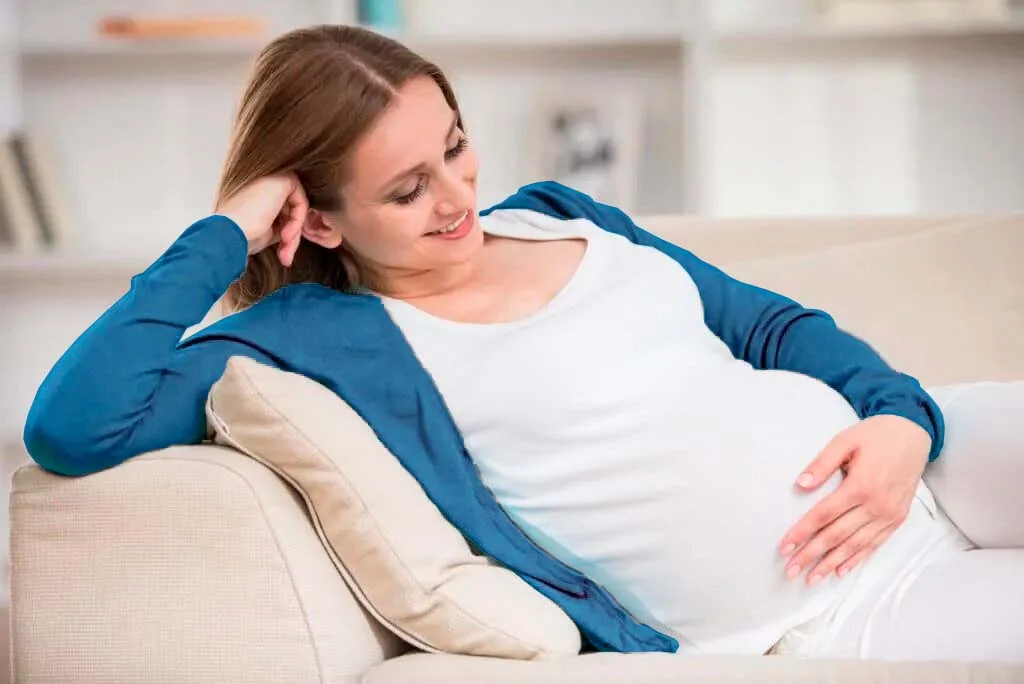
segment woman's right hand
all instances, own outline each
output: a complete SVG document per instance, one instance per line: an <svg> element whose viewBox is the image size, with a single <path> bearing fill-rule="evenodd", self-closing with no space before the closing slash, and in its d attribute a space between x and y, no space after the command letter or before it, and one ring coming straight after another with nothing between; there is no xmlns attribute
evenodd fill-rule
<svg viewBox="0 0 1024 684"><path fill-rule="evenodd" d="M300 182L295 174L276 174L257 179L244 187L217 206L215 213L232 219L242 230L248 241L248 252L250 256L276 243L278 259L286 267L290 266L300 243L302 231L309 209L308 200Z"/></svg>

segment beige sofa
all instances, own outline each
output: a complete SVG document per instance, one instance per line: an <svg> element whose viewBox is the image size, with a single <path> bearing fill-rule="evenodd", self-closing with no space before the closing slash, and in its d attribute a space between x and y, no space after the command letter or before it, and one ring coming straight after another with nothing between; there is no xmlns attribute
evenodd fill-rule
<svg viewBox="0 0 1024 684"><path fill-rule="evenodd" d="M687 658L665 654L590 654L557 661L511 661L412 652L362 610L325 553L298 495L264 466L225 447L206 445L145 454L108 471L70 480L27 465L15 474L11 504L12 636L15 681L87 684L279 682L290 684L436 682L587 682L701 682L1024 682L1024 668L996 664L880 663L800 660L781 656ZM1024 378L1024 361L1019 340L1024 331L1024 216L1020 217L732 220L652 217L639 223L685 246L739 278L766 286L833 313L843 326L868 338L892 363L932 385L979 379Z"/></svg>

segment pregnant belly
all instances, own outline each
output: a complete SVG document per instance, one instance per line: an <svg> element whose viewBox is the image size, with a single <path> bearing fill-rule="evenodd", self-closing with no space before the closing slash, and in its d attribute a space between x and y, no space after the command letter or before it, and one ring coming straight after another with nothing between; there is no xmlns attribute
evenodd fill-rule
<svg viewBox="0 0 1024 684"><path fill-rule="evenodd" d="M641 620L661 627L706 652L764 652L789 627L808 618L836 597L837 583L833 578L811 589L802 581L788 582L778 550L780 538L809 508L839 485L840 474L814 493L802 493L793 487L800 472L837 433L858 421L855 413L842 397L823 384L807 377L780 371L756 371L739 363L705 381L692 377L693 387L645 408L646 421L621 439L606 440L583 456L550 455L570 470L543 483L523 484L532 493L502 503L551 552L604 585Z"/></svg>
<svg viewBox="0 0 1024 684"><path fill-rule="evenodd" d="M664 511L677 522L665 532L661 573L653 572L646 578L631 578L629 582L652 587L646 600L660 619L708 648L715 643L728 644L731 637L759 629L771 631L784 622L805 619L833 597L839 586L834 580L810 589L803 581L790 582L784 575L785 562L777 552L782 535L810 508L840 485L841 473L812 494L797 490L793 484L802 471L838 433L859 420L845 399L825 385L805 376L777 371L753 371L742 368L719 379L680 418L688 431L670 477L673 491L662 491Z"/></svg>

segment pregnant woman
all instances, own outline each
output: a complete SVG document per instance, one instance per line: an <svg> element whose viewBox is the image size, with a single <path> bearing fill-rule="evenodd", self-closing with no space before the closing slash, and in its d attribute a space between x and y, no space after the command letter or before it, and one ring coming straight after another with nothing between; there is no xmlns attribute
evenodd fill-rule
<svg viewBox="0 0 1024 684"><path fill-rule="evenodd" d="M204 398L231 355L242 355L322 381L350 401L413 473L428 460L442 469L439 481L418 478L444 513L484 552L517 571L567 610L594 649L896 658L1023 659L1024 655L1024 550L982 551L955 526L922 479L930 462L970 463L971 447L945 448L944 408L913 379L890 368L868 345L837 328L829 316L738 280L642 230L621 212L554 182L526 186L495 207L477 212L477 160L450 84L436 67L390 39L352 27L317 27L284 34L261 53L241 104L215 212L192 225L58 361L39 390L25 427L25 442L37 463L60 474L85 475L154 449L205 438ZM1024 386L1006 383L971 386L948 400L985 411L962 410L961 435L984 423L997 436L1007 478L1022 461L1021 440L1008 427L1024 408ZM1006 546L1024 541L1019 504L982 493L960 500L960 510L991 510L1008 527L995 543ZM183 343L179 338L223 295L235 313Z"/></svg>

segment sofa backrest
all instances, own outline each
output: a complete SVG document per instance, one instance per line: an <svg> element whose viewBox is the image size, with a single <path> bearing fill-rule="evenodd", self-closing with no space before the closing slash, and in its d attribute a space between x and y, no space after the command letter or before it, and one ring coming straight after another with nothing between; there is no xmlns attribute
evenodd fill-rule
<svg viewBox="0 0 1024 684"><path fill-rule="evenodd" d="M738 279L784 294L809 307L822 309L833 315L839 325L869 342L894 366L930 385L979 380L1024 378L1024 354L1020 353L1024 327L1024 215L1019 216L720 219L672 216L640 217L636 223L686 248Z"/></svg>

